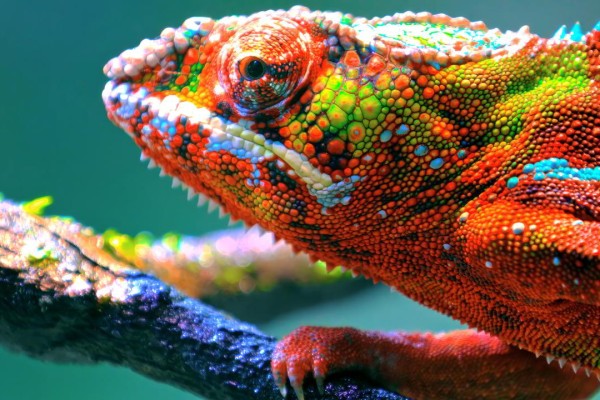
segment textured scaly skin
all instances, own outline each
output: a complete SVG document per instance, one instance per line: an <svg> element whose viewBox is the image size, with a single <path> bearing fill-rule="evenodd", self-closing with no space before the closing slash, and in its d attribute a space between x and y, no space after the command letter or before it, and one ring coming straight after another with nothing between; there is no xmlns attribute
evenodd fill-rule
<svg viewBox="0 0 600 400"><path fill-rule="evenodd" d="M130 134L141 150L171 176L250 226L257 224L312 256L387 284L423 304L486 332L462 331L438 335L364 332L348 328L303 327L286 337L275 350L272 366L277 384L284 392L287 378L300 398L304 376L313 372L320 387L326 374L348 368L361 369L387 386L418 398L586 398L598 384L585 376L600 366L600 101L600 32L596 29L583 36L578 24L569 33L562 28L553 39L541 39L524 28L517 32L488 31L484 24L440 15L406 13L367 21L342 14L314 12L298 7L288 11L275 11L218 20L191 18L178 29L166 29L158 40L146 41L109 62L104 70L111 79L102 93L110 118Z"/></svg>

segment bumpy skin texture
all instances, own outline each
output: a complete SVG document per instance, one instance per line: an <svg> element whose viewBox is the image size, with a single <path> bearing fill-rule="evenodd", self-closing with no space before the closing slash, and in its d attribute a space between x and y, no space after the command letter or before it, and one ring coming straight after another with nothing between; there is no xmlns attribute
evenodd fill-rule
<svg viewBox="0 0 600 400"><path fill-rule="evenodd" d="M111 79L102 93L110 118L131 135L145 156L196 193L210 198L236 219L264 227L311 256L388 284L419 302L486 332L463 331L442 335L362 332L351 329L301 328L283 340L272 358L276 383L283 388L288 377L299 396L305 375L312 372L320 383L326 373L356 367L405 394L420 398L585 398L598 386L596 380L585 377L600 368L600 259L598 241L600 234L600 33L597 28L584 36L578 24L569 32L561 28L552 40L540 38L524 28L515 33L487 29L484 24L440 15L406 13L369 20L297 8L218 20L191 18L178 29L166 29L158 40L146 41L109 62L104 70Z"/></svg>

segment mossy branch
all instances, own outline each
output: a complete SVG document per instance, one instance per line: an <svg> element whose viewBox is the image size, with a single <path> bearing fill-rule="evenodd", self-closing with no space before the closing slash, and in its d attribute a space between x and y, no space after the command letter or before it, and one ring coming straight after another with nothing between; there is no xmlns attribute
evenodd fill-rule
<svg viewBox="0 0 600 400"><path fill-rule="evenodd" d="M23 208L7 202L0 202L0 341L7 347L34 357L57 362L99 363L105 362L128 367L153 379L165 382L211 399L243 399L280 400L281 396L273 383L269 370L270 356L276 340L262 333L255 327L235 320L197 300L189 298L155 278L124 263L103 249L103 240L88 229L72 221L56 218L44 218L24 212ZM333 399L401 399L405 397L376 388L358 376L333 376L327 382L325 396L317 395L314 381L306 384L306 398Z"/></svg>

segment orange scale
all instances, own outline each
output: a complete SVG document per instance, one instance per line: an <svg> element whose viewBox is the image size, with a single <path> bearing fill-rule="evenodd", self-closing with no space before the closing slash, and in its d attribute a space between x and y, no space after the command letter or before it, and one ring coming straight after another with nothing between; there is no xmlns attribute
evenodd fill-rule
<svg viewBox="0 0 600 400"><path fill-rule="evenodd" d="M311 142L315 143L321 141L323 137L323 131L316 126L311 126L308 131L308 140Z"/></svg>
<svg viewBox="0 0 600 400"><path fill-rule="evenodd" d="M177 85L182 85L186 83L188 78L188 76L186 75L180 75L176 78L175 83Z"/></svg>
<svg viewBox="0 0 600 400"><path fill-rule="evenodd" d="M304 154L309 158L313 158L316 152L315 146L310 143L308 143L304 145ZM311 163L312 165L312 162Z"/></svg>
<svg viewBox="0 0 600 400"><path fill-rule="evenodd" d="M403 98L407 100L411 99L414 95L414 91L411 87L404 89L401 94Z"/></svg>
<svg viewBox="0 0 600 400"><path fill-rule="evenodd" d="M400 75L395 79L394 84L395 88L401 90L408 87L410 83L410 78L406 75Z"/></svg>
<svg viewBox="0 0 600 400"><path fill-rule="evenodd" d="M175 148L178 148L183 143L183 139L181 136L177 135L176 137L175 135L171 141L171 146Z"/></svg>
<svg viewBox="0 0 600 400"><path fill-rule="evenodd" d="M434 197L436 195L437 191L434 189L429 189L424 192L424 193L426 197Z"/></svg>
<svg viewBox="0 0 600 400"><path fill-rule="evenodd" d="M445 186L444 189L448 191L454 191L456 188L456 183L454 181L450 181L452 182L448 182Z"/></svg>
<svg viewBox="0 0 600 400"><path fill-rule="evenodd" d="M418 86L422 87L426 87L428 83L428 79L426 75L421 75L417 78L416 82Z"/></svg>
<svg viewBox="0 0 600 400"><path fill-rule="evenodd" d="M196 154L197 153L199 149L198 148L195 144L189 143L191 144L188 144L186 149L189 153L194 154Z"/></svg>
<svg viewBox="0 0 600 400"><path fill-rule="evenodd" d="M333 181L338 182L344 179L344 176L341 170L336 170L331 173L331 177Z"/></svg>
<svg viewBox="0 0 600 400"><path fill-rule="evenodd" d="M284 137L282 138L287 138L291 135L291 131L289 127L290 126L283 126L279 131L280 136Z"/></svg>
<svg viewBox="0 0 600 400"><path fill-rule="evenodd" d="M353 168L357 167L360 163L360 160L355 158L353 158L349 160L348 164L348 168Z"/></svg>
<svg viewBox="0 0 600 400"><path fill-rule="evenodd" d="M423 90L423 98L426 99L431 99L434 97L435 93L434 89L428 87Z"/></svg>
<svg viewBox="0 0 600 400"><path fill-rule="evenodd" d="M236 180L233 176L229 175L226 175L224 179L228 185L233 186L237 185L236 184Z"/></svg>
<svg viewBox="0 0 600 400"><path fill-rule="evenodd" d="M378 174L381 176L385 176L389 174L390 172L390 167L386 165L382 166L378 169ZM374 195L377 196L379 195Z"/></svg>
<svg viewBox="0 0 600 400"><path fill-rule="evenodd" d="M456 109L460 107L460 101L457 99L452 99L449 104L451 108Z"/></svg>
<svg viewBox="0 0 600 400"><path fill-rule="evenodd" d="M207 155L208 160L212 161L215 165L220 159L220 155L216 152L208 152Z"/></svg>
<svg viewBox="0 0 600 400"><path fill-rule="evenodd" d="M315 222L317 222L315 218L311 217L305 217L304 220L305 223L308 224L313 225L317 223Z"/></svg>
<svg viewBox="0 0 600 400"><path fill-rule="evenodd" d="M249 167L248 163L242 160L241 160L236 163L236 168L241 172L247 172L247 171L252 169L252 167Z"/></svg>

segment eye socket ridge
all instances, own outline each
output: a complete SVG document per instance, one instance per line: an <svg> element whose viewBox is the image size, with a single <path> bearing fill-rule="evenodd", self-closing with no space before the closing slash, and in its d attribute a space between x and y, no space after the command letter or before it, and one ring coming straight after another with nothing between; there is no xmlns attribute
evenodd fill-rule
<svg viewBox="0 0 600 400"><path fill-rule="evenodd" d="M261 59L257 57L253 56L249 56L244 58L240 61L238 66L241 76L248 81L252 81L257 80L263 77L268 71L268 67L266 63Z"/></svg>

